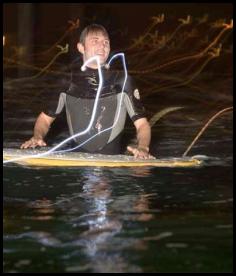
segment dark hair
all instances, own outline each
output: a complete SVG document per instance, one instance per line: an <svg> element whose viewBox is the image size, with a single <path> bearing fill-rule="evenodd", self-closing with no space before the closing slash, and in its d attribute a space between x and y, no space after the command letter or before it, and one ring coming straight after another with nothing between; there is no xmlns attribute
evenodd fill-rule
<svg viewBox="0 0 236 276"><path fill-rule="evenodd" d="M81 32L79 42L84 45L86 36L90 33L96 33L100 32L106 37L109 39L109 37L108 33L105 28L101 25L97 24L93 24L89 25Z"/></svg>

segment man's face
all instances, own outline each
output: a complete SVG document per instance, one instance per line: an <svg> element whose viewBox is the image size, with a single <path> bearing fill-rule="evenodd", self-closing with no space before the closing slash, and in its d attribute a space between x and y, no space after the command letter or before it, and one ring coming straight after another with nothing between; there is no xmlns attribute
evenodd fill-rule
<svg viewBox="0 0 236 276"><path fill-rule="evenodd" d="M97 56L99 57L100 65L103 65L106 61L109 55L110 51L110 43L109 38L105 36L102 32L91 32L86 36L84 45L83 45L79 43L78 47L79 51L83 54L84 62L88 60L88 59L92 57ZM93 68L97 68L97 65L96 60L93 64L91 63L86 66Z"/></svg>

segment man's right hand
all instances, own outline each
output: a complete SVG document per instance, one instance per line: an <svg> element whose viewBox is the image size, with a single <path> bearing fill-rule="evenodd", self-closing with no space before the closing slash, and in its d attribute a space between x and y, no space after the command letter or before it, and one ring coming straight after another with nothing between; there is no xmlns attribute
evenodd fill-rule
<svg viewBox="0 0 236 276"><path fill-rule="evenodd" d="M38 147L36 146L44 147L42 146L47 146L47 145L43 139L40 139L33 137L31 139L23 143L20 148L22 149L33 148Z"/></svg>

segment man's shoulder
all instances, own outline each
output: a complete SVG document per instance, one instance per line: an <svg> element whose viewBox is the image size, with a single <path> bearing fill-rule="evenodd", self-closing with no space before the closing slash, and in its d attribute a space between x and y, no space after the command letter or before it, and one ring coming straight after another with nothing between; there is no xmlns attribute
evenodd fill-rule
<svg viewBox="0 0 236 276"><path fill-rule="evenodd" d="M119 84L122 88L123 86L125 87L124 92L128 93L128 94L133 91L133 90L137 88L136 86L136 82L134 78L129 74L128 73L126 77L124 73L125 72L118 72L117 76L116 77L116 84Z"/></svg>

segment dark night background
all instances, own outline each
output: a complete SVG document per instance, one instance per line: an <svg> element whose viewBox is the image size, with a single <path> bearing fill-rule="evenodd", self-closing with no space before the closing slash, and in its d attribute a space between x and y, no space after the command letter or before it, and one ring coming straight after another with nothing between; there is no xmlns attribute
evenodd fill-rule
<svg viewBox="0 0 236 276"><path fill-rule="evenodd" d="M49 44L54 42L68 26L68 20L80 19L80 31L88 24L95 22L102 24L107 28L109 32L115 33L122 30L128 32L129 36L125 38L123 47L126 47L126 43L130 43L130 39L142 33L150 23L150 17L163 13L170 19L178 17L183 17L190 15L198 17L208 13L211 20L222 18L229 20L232 18L233 10L233 5L229 3L175 3L126 3L102 3L98 4L94 3L71 3L67 4L57 3L41 3L33 4L27 3L27 8L23 8L22 4L9 3L3 5L3 33L17 33L19 27L23 23L25 32L32 31L33 39L37 42ZM116 45L115 36L112 44ZM23 21L31 23L27 25L21 21ZM24 9L25 14L21 13Z"/></svg>

